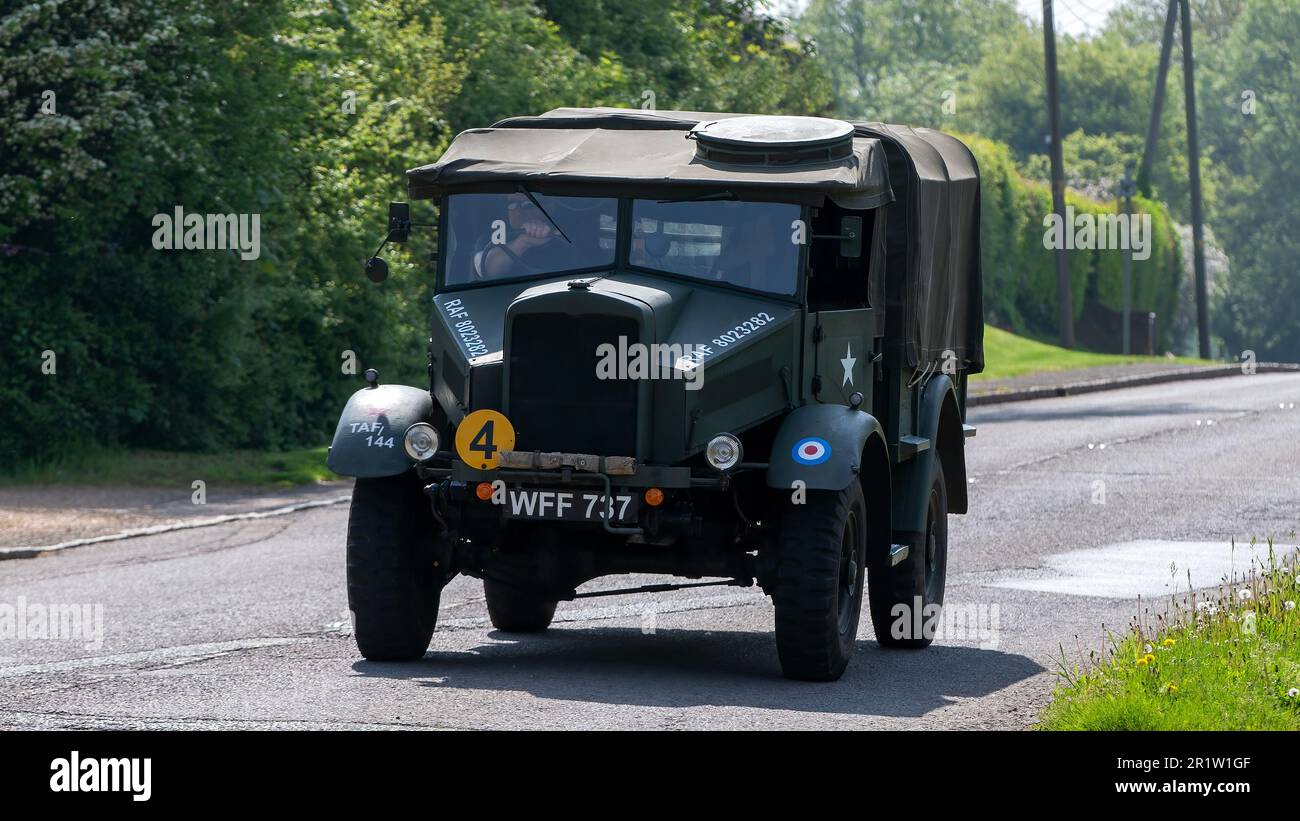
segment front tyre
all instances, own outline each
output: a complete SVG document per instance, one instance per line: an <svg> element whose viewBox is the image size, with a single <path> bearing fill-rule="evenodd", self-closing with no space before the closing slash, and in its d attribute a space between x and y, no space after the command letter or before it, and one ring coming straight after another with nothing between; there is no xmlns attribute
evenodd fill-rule
<svg viewBox="0 0 1300 821"><path fill-rule="evenodd" d="M946 581L947 533L948 505L945 480L941 465L936 459L928 500L925 531L910 536L908 556L897 565L891 565L888 556L877 557L868 575L870 608L873 625L879 644L885 648L918 649L927 647L932 643L939 621Z"/></svg>
<svg viewBox="0 0 1300 821"><path fill-rule="evenodd" d="M773 596L775 608L777 649L783 672L787 678L812 681L833 681L841 677L854 651L863 596L868 522L865 513L865 502L860 483L854 479L843 491L809 491L805 505L789 505L781 523L778 570Z"/></svg>
<svg viewBox="0 0 1300 821"><path fill-rule="evenodd" d="M357 479L352 497L348 529L347 558L347 582L349 606L353 616L355 640L361 654L371 661L409 661L424 657L434 629L446 568L436 565L438 532L429 503L413 473L399 476Z"/></svg>

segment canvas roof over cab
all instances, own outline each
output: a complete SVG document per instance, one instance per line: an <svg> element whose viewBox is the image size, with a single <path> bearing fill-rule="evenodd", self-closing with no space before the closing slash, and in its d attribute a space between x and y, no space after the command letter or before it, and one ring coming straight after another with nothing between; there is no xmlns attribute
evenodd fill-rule
<svg viewBox="0 0 1300 821"><path fill-rule="evenodd" d="M559 108L538 116L517 117L459 134L438 161L408 171L408 191L414 200L460 191L511 191L522 185L555 193L596 193L683 198L715 191L734 191L739 197L821 204L828 198L845 209L885 208L886 248L885 318L887 350L895 364L938 371L951 356L957 367L974 373L983 369L983 316L979 230L979 173L973 154L958 139L934 130L876 123L853 123L847 150L833 160L782 164L717 162L709 152L700 152L693 131L710 122L754 115L730 113L596 108Z"/></svg>
<svg viewBox="0 0 1300 821"><path fill-rule="evenodd" d="M741 164L713 161L699 157L693 129L704 123L746 115L715 113L613 109L557 109L540 116L509 118L488 128L470 129L458 135L439 161L407 171L409 195L416 200L455 191L507 189L521 184L549 189L582 188L592 191L603 187L651 195L689 196L689 192L731 190L740 195L783 199L818 204L828 196L851 208L873 208L891 201L883 148L877 139L853 136L851 150L841 159L819 163Z"/></svg>

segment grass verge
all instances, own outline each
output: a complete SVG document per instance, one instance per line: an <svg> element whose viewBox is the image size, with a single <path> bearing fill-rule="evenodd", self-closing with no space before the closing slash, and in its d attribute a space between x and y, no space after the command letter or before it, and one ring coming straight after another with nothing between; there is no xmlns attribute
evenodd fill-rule
<svg viewBox="0 0 1300 821"><path fill-rule="evenodd" d="M1176 358L1107 354L1067 349L1011 333L986 324L984 340L986 369L971 378L973 382L1019 376L1032 373L1140 363L1204 365L1213 363L1193 358Z"/></svg>
<svg viewBox="0 0 1300 821"><path fill-rule="evenodd" d="M237 451L211 454L119 449L97 450L21 466L13 472L0 476L0 485L61 484L187 487L195 480L202 479L209 486L254 486L287 487L338 479L325 465L327 448L323 446L278 452Z"/></svg>
<svg viewBox="0 0 1300 821"><path fill-rule="evenodd" d="M1102 654L1090 653L1086 664L1067 668L1064 649L1054 699L1041 716L1040 730L1300 730L1300 609L1300 579L1295 568L1279 567L1270 546L1268 566L1255 568L1239 581L1223 583L1217 591L1188 596L1148 624L1146 611L1132 622L1124 635L1110 637Z"/></svg>

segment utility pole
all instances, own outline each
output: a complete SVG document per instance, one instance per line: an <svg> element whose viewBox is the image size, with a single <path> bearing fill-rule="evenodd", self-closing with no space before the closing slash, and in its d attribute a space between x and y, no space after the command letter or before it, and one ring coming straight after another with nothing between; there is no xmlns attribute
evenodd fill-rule
<svg viewBox="0 0 1300 821"><path fill-rule="evenodd" d="M1050 133L1051 183L1053 208L1062 229L1062 239L1065 231L1072 231L1074 227L1066 224L1065 198L1065 184L1063 166L1063 155L1059 117L1059 106L1053 8L1053 0L1043 0L1043 20L1047 97ZM1059 333L1061 345L1066 348L1075 347L1072 301L1072 290L1066 244L1063 240L1055 250L1057 280Z"/></svg>
<svg viewBox="0 0 1300 821"><path fill-rule="evenodd" d="M1123 251L1123 270L1122 351L1124 355L1130 355L1131 348L1131 242L1125 244ZM1132 165L1127 165L1120 187L1120 194L1123 200L1122 208L1128 235L1132 237L1132 198L1136 191L1136 184L1131 175Z"/></svg>
<svg viewBox="0 0 1300 821"><path fill-rule="evenodd" d="M1171 57L1174 29L1178 19L1180 0L1170 0L1165 21L1152 107L1143 155L1137 176L1137 186L1142 195L1150 198L1151 192L1150 172L1156 152L1156 142L1158 136L1166 90L1166 84Z"/></svg>
<svg viewBox="0 0 1300 821"><path fill-rule="evenodd" d="M1209 332L1207 284L1204 255L1203 216L1203 207L1199 160L1199 150L1194 75L1193 41L1189 0L1181 0L1181 24L1185 102L1188 136L1188 161L1192 203L1191 207L1198 332L1199 354L1202 359L1209 359L1211 355Z"/></svg>

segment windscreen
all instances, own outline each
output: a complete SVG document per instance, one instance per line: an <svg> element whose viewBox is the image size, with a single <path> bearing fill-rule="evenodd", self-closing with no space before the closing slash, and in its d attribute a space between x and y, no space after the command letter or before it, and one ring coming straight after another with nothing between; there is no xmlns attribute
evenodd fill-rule
<svg viewBox="0 0 1300 821"><path fill-rule="evenodd" d="M794 204L753 202L709 201L662 202L651 200L633 200L633 233L628 262L633 266L781 295L793 295L796 291L801 242L807 241L800 224L801 208Z"/></svg>
<svg viewBox="0 0 1300 821"><path fill-rule="evenodd" d="M488 194L453 194L446 199L447 221L445 285L452 287L609 266L613 264L616 251L617 199L607 198L492 193Z"/></svg>

